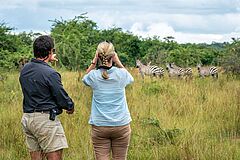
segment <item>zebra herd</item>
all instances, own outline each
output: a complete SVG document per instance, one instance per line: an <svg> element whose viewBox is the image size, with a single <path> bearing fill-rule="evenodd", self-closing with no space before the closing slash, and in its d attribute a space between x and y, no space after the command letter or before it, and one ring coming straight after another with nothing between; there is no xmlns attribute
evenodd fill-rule
<svg viewBox="0 0 240 160"><path fill-rule="evenodd" d="M166 63L166 69L168 72L169 77L176 77L190 79L193 77L193 73L192 68L188 67L187 68L183 68L178 66L173 63ZM160 77L160 78L164 76L164 69L155 65L151 65L150 66L151 62L146 65L142 64L140 60L136 60L136 67L139 68L139 71L143 79L145 75L146 75L158 77ZM198 63L197 68L199 76L203 78L207 76L211 76L214 78L218 78L218 71L217 67L213 66L209 67L203 67L199 64Z"/></svg>
<svg viewBox="0 0 240 160"><path fill-rule="evenodd" d="M150 66L151 62L146 65L142 64L140 60L136 60L136 65L138 69L139 67L139 71L143 79L144 77L144 75L148 75L152 76L161 77L159 78L163 77L164 73L164 69L155 65L151 65Z"/></svg>

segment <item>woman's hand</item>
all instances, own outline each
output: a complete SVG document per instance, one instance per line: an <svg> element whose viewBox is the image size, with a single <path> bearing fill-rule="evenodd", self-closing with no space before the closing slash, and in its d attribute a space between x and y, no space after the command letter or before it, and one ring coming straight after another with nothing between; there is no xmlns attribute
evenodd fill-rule
<svg viewBox="0 0 240 160"><path fill-rule="evenodd" d="M125 68L124 67L121 62L117 54L118 53L115 53L112 59L115 64L116 62L117 67L121 68Z"/></svg>

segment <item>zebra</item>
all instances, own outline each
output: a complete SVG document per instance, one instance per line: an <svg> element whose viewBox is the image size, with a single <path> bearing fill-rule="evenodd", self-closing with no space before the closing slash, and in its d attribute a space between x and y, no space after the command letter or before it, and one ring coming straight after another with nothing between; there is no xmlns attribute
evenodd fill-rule
<svg viewBox="0 0 240 160"><path fill-rule="evenodd" d="M193 73L192 68L188 67L187 68L183 68L179 67L173 63L171 63L170 66L175 69L178 69L181 75L184 77L192 78Z"/></svg>
<svg viewBox="0 0 240 160"><path fill-rule="evenodd" d="M164 69L161 67L159 67L155 65L149 65L152 63L150 62L146 65L142 64L140 60L136 60L136 67L139 68L139 72L141 73L142 78L144 78L144 75L156 76L157 78L157 76L161 78L162 77L164 76Z"/></svg>
<svg viewBox="0 0 240 160"><path fill-rule="evenodd" d="M198 63L197 67L199 75L199 76L203 78L207 76L212 76L214 78L218 78L218 71L217 67L213 66L209 67L203 67L199 64Z"/></svg>
<svg viewBox="0 0 240 160"><path fill-rule="evenodd" d="M171 63L166 63L166 69L168 70L169 76L170 77L183 77L184 73L184 70L181 68L174 68Z"/></svg>

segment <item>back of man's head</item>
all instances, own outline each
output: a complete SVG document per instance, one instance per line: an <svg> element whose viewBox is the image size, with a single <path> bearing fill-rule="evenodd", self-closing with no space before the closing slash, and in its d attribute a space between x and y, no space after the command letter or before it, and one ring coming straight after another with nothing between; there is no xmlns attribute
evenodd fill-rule
<svg viewBox="0 0 240 160"><path fill-rule="evenodd" d="M55 48L54 47L54 44L53 39L49 36L45 35L41 35L43 36L39 36L38 39L37 37L33 44L34 57L35 56L37 58L44 58L50 54L51 49Z"/></svg>

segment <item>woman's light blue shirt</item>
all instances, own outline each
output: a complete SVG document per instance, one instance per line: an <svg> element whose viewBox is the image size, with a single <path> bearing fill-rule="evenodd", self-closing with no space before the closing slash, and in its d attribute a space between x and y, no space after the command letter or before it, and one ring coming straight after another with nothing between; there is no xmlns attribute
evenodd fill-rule
<svg viewBox="0 0 240 160"><path fill-rule="evenodd" d="M91 71L86 75L82 79L85 85L89 86L93 89L92 106L90 118L89 123L90 124L98 126L121 126L126 125L131 122L131 117L128 108L125 92L125 87L129 84L133 82L134 80L130 73L124 68L119 68L113 67L107 71L110 79L102 79L102 69L94 70Z"/></svg>

